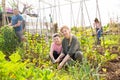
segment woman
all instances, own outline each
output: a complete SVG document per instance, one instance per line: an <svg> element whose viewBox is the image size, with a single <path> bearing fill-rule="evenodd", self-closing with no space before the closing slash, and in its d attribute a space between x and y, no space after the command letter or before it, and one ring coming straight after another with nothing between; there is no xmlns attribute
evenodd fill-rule
<svg viewBox="0 0 120 80"><path fill-rule="evenodd" d="M97 39L97 44L100 44L100 40L102 29L102 28L101 24L97 18L95 18L94 23L94 28L96 29Z"/></svg>
<svg viewBox="0 0 120 80"><path fill-rule="evenodd" d="M58 64L58 69L61 69L67 61L71 60L71 59L75 60L82 61L82 56L83 58L82 52L80 50L80 45L78 39L73 35L72 35L70 30L67 26L63 26L60 31L61 31L61 32L64 37L63 41L62 42L62 51L60 55L55 61L55 63L59 63L60 62L59 66ZM61 60L62 58L62 62Z"/></svg>
<svg viewBox="0 0 120 80"><path fill-rule="evenodd" d="M62 46L60 36L58 33L55 33L53 36L53 41L51 45L50 53L49 53L52 63L54 63L56 59L57 59L61 52L62 48Z"/></svg>

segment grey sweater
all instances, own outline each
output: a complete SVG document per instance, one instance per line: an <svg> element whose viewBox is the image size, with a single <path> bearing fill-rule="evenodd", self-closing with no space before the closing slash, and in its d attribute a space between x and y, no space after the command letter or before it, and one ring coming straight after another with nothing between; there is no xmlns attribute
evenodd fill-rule
<svg viewBox="0 0 120 80"><path fill-rule="evenodd" d="M76 52L76 51L80 51L80 44L77 38L73 35L72 34L71 43L69 45L70 40L69 40L65 38L64 38L62 42L62 46L63 50L62 48L62 53L66 54L64 55L69 54L71 58Z"/></svg>

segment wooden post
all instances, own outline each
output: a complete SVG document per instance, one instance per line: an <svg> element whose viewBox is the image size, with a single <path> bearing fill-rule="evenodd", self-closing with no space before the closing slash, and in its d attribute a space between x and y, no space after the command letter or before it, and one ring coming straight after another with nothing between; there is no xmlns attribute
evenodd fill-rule
<svg viewBox="0 0 120 80"><path fill-rule="evenodd" d="M2 25L5 25L6 24L5 11L5 0L2 0L3 13L2 14Z"/></svg>

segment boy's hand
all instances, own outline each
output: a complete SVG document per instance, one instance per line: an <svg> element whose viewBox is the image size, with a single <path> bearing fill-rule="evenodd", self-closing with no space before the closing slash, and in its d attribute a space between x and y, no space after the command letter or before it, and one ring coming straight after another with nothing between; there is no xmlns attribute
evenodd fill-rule
<svg viewBox="0 0 120 80"><path fill-rule="evenodd" d="M52 59L52 63L54 64L55 63L55 59Z"/></svg>
<svg viewBox="0 0 120 80"><path fill-rule="evenodd" d="M56 59L54 63L57 63L57 61Z"/></svg>

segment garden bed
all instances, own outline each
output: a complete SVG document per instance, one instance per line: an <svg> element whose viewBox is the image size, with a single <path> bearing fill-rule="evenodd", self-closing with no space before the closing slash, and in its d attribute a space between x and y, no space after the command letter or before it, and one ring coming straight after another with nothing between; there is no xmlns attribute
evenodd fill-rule
<svg viewBox="0 0 120 80"><path fill-rule="evenodd" d="M120 57L119 55L116 59L106 62L107 63L103 66L102 67L99 73L101 74L105 74L105 76L106 80L120 80Z"/></svg>

